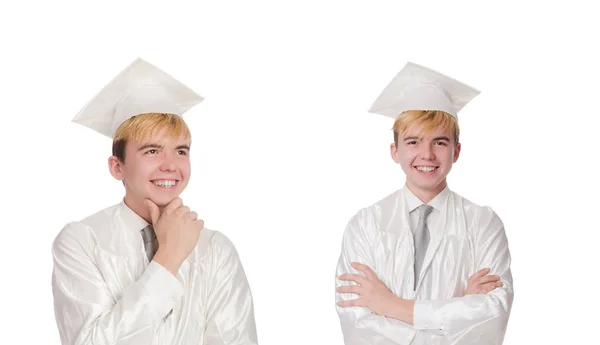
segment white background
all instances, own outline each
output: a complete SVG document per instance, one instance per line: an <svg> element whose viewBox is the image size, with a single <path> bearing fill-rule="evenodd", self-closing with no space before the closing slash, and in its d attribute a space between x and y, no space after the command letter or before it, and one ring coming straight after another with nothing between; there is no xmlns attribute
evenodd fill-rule
<svg viewBox="0 0 600 345"><path fill-rule="evenodd" d="M123 187L108 174L111 140L69 121L95 93L138 56L162 68L205 96L206 100L185 116L193 132L193 179L182 198L205 219L207 227L224 232L238 247L253 291L260 344L343 344L334 304L334 272L345 223L357 211L401 187L404 181L400 167L388 157L392 121L366 112L371 103L407 60L442 71L483 91L460 115L463 150L449 177L450 188L477 203L492 206L504 221L511 248L516 295L505 344L594 343L597 332L598 290L598 167L599 65L597 12L572 0L565 6L519 2L453 2L349 1L220 1L156 4L152 1L11 2L0 7L1 162L2 204L0 249L2 316L0 344L59 344L51 297L51 242L64 225L120 201Z"/></svg>

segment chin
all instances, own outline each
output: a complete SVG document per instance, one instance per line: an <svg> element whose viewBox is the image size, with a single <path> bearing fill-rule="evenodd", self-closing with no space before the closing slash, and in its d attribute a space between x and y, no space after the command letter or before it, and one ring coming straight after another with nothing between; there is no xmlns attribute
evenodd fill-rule
<svg viewBox="0 0 600 345"><path fill-rule="evenodd" d="M442 179L439 181L433 181L435 182L430 181L426 182L422 182L419 184L417 185L421 186L419 187L425 190L434 190L438 189L444 184Z"/></svg>
<svg viewBox="0 0 600 345"><path fill-rule="evenodd" d="M409 180L407 180L408 183L420 189L425 190L429 190L436 189L441 183L442 185L443 180L433 179L425 179L421 176L417 176Z"/></svg>
<svg viewBox="0 0 600 345"><path fill-rule="evenodd" d="M154 195L149 198L158 206L165 206L169 204L172 200L179 196L179 193L175 194L169 195Z"/></svg>

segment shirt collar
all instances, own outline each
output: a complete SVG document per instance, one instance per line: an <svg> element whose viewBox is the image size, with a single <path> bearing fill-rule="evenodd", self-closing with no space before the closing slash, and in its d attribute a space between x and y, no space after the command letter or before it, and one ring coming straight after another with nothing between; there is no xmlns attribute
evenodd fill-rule
<svg viewBox="0 0 600 345"><path fill-rule="evenodd" d="M123 199L119 206L121 219L125 227L133 231L141 231L150 224L141 217L130 208L126 204Z"/></svg>
<svg viewBox="0 0 600 345"><path fill-rule="evenodd" d="M448 185L427 204L431 206L436 210L441 211L446 202L450 192ZM419 198L415 196L405 184L403 188L403 192L406 201L408 205L409 213L416 209L421 205L424 204Z"/></svg>

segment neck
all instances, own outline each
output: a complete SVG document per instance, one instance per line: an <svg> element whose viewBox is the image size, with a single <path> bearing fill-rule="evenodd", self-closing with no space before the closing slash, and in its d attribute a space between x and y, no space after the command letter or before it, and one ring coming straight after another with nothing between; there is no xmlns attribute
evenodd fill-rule
<svg viewBox="0 0 600 345"><path fill-rule="evenodd" d="M447 185L445 179L443 182L431 189L417 187L408 182L406 184L407 187L418 199L424 203L427 203L434 199L438 194L442 192Z"/></svg>
<svg viewBox="0 0 600 345"><path fill-rule="evenodd" d="M148 208L143 201L138 201L131 197L127 195L126 195L124 199L125 204L134 212L150 224L152 224L152 222L149 209Z"/></svg>

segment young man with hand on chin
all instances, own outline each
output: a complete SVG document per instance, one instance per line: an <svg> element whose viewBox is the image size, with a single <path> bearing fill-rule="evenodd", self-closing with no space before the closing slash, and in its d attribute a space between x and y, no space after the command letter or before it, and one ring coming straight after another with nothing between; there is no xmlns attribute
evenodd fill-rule
<svg viewBox="0 0 600 345"><path fill-rule="evenodd" d="M125 186L125 196L121 202L98 212L82 220L67 224L57 236L52 247L54 262L52 281L56 318L62 345L137 345L141 344L170 345L256 345L257 339L251 291L234 245L222 233L204 228L204 222L179 197L186 187L190 178L190 155L191 135L182 115L204 99L169 75L141 59L137 59L96 95L75 117L75 121L113 139L113 155L108 159L110 173Z"/></svg>
<svg viewBox="0 0 600 345"><path fill-rule="evenodd" d="M374 103L369 112L394 118L394 143L390 145L392 160L400 165L406 176L405 186L368 207L362 209L350 220L344 233L341 253L336 270L336 307L346 345L493 344L502 344L513 300L513 284L510 266L511 259L503 223L491 208L477 205L449 189L446 178L460 154L458 111L479 94L477 90L430 69L409 62L390 83Z"/></svg>

